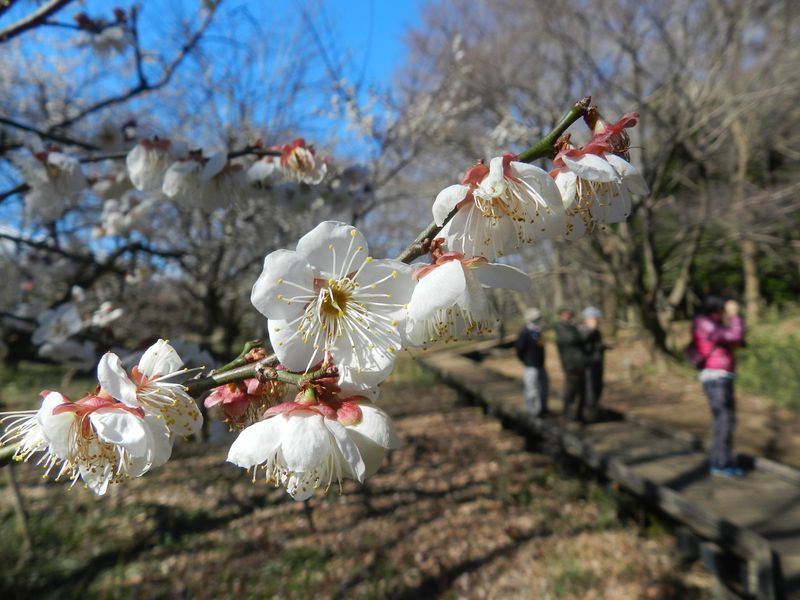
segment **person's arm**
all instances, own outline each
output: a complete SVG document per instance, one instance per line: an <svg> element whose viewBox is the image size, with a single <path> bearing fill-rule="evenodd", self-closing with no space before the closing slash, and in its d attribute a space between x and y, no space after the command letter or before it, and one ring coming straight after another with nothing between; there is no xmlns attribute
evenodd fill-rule
<svg viewBox="0 0 800 600"><path fill-rule="evenodd" d="M737 314L729 317L729 323L727 326L719 325L709 334L708 339L714 343L720 345L730 345L741 344L744 339L744 325L742 317Z"/></svg>
<svg viewBox="0 0 800 600"><path fill-rule="evenodd" d="M523 329L519 334L515 343L516 354L519 360L523 360L525 353L527 349L527 332Z"/></svg>
<svg viewBox="0 0 800 600"><path fill-rule="evenodd" d="M744 340L744 327L743 320L739 314L739 304L734 300L729 300L725 302L724 311L728 321L728 325L717 325L709 336L709 340L718 345L733 345L742 344Z"/></svg>

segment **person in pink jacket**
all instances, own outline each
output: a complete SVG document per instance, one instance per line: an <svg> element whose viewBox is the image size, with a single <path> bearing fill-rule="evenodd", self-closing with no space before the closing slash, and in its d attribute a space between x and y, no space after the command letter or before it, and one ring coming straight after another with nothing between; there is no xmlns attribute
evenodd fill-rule
<svg viewBox="0 0 800 600"><path fill-rule="evenodd" d="M692 331L697 350L703 358L699 379L708 398L712 416L712 442L710 456L710 470L713 475L733 477L742 477L743 471L735 465L732 455L732 442L735 423L735 403L734 394L735 360L734 351L744 343L744 325L737 302L712 295L706 298L701 313L694 319Z"/></svg>

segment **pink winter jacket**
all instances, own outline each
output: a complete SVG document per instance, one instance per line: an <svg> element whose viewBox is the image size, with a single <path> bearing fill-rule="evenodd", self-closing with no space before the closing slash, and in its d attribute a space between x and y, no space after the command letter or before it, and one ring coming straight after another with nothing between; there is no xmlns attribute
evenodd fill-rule
<svg viewBox="0 0 800 600"><path fill-rule="evenodd" d="M744 338L744 324L741 316L734 316L730 318L730 322L727 327L720 321L706 315L702 315L695 318L693 324L693 335L696 346L700 354L706 358L704 368L722 370L733 373L735 368L734 350L743 344Z"/></svg>

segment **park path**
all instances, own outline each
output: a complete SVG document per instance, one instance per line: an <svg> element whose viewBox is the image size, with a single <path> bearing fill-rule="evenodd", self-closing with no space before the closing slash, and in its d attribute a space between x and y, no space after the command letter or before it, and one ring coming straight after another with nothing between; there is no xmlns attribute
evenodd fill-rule
<svg viewBox="0 0 800 600"><path fill-rule="evenodd" d="M710 430L710 414L705 396L692 371L669 365L661 371L652 368L649 354L641 342L632 341L620 344L606 354L605 388L602 401L603 406L658 423L677 431L684 431L700 438L706 438ZM776 408L769 399L736 389L737 425L735 436L735 447L740 451L769 458L800 468L800 413L787 409ZM515 379L521 377L522 365L509 353L486 357L484 365ZM547 369L557 391L561 388L562 376L555 345L547 344Z"/></svg>
<svg viewBox="0 0 800 600"><path fill-rule="evenodd" d="M704 404L687 394L679 397L660 397L658 387L642 386L634 393L643 400L625 405L643 407L636 416L617 414L615 418L584 426L565 422L559 418L531 419L524 414L521 392L521 367L511 349L492 348L492 343L455 352L426 354L421 360L447 382L471 395L510 426L534 433L599 470L689 527L704 541L700 547L713 557L708 561L717 575L732 586L764 598L800 597L800 471L763 458L743 457L752 466L742 481L709 477L704 443L690 432L707 431L708 419ZM612 377L605 406L622 404L619 399L635 392ZM553 351L548 366L554 381L551 408L558 414L562 406L558 398L560 378ZM669 426L688 421L694 426L678 433ZM737 565L728 561L730 554L743 561ZM742 428L747 428L745 412Z"/></svg>

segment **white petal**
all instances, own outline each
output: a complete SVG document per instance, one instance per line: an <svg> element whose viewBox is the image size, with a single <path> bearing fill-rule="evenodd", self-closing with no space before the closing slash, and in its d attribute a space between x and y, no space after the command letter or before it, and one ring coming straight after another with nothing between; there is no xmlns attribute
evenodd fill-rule
<svg viewBox="0 0 800 600"><path fill-rule="evenodd" d="M464 200L469 191L469 187L465 185L451 185L440 192L437 196L432 207L433 218L437 225L441 226L445 219L458 203Z"/></svg>
<svg viewBox="0 0 800 600"><path fill-rule="evenodd" d="M572 208L577 199L577 175L571 171L559 171L556 176L555 181L561 195L564 208L568 210Z"/></svg>
<svg viewBox="0 0 800 600"><path fill-rule="evenodd" d="M106 492L111 479L113 475L112 466L108 464L98 465L91 469L87 468L85 465L81 464L79 468L81 478L91 491L98 495L104 495Z"/></svg>
<svg viewBox="0 0 800 600"><path fill-rule="evenodd" d="M608 182L618 180L619 176L610 163L603 158L597 155L589 153L582 156L577 159L572 159L565 155L563 159L567 167L580 177L589 181L603 181Z"/></svg>
<svg viewBox="0 0 800 600"><path fill-rule="evenodd" d="M159 467L166 463L170 458L173 446L172 437L164 422L164 418L159 418L151 414L146 414L144 419L148 432L148 443L149 451L147 455L147 469Z"/></svg>
<svg viewBox="0 0 800 600"><path fill-rule="evenodd" d="M391 419L385 411L375 405L366 403L359 403L362 413L362 420L358 424L346 427L350 430L358 432L373 442L386 449L399 448L400 442L397 436Z"/></svg>
<svg viewBox="0 0 800 600"><path fill-rule="evenodd" d="M140 404L137 398L137 387L131 380L123 368L119 357L115 353L107 352L100 360L98 364L97 371L98 380L102 389L106 392L113 398L122 402L131 407L138 407Z"/></svg>
<svg viewBox="0 0 800 600"><path fill-rule="evenodd" d="M158 375L165 375L179 371L183 366L183 362L178 354L172 346L165 340L161 339L149 347L141 358L138 364L139 371L144 375L151 378Z"/></svg>
<svg viewBox="0 0 800 600"><path fill-rule="evenodd" d="M162 186L162 190L165 195L171 198L176 198L184 192L189 178L196 176L200 168L199 163L193 160L184 160L172 164L165 173Z"/></svg>
<svg viewBox="0 0 800 600"><path fill-rule="evenodd" d="M373 387L387 378L391 373L402 342L399 329L394 328L383 333L375 338L376 343L373 349L366 342L355 338L355 348L345 336L340 337L331 349L331 354L336 365L340 370L340 376L342 369L352 369L352 383L349 378L345 381L361 389ZM393 347L394 351L388 350Z"/></svg>
<svg viewBox="0 0 800 600"><path fill-rule="evenodd" d="M649 189L645 180L633 166L621 157L614 154L606 153L605 158L614 168L622 178L624 184L630 192L639 195L645 195L649 194Z"/></svg>
<svg viewBox="0 0 800 600"><path fill-rule="evenodd" d="M465 275L466 287L465 291L457 301L457 305L467 312L477 321L485 321L490 319L494 313L485 290L471 270L466 270Z"/></svg>
<svg viewBox="0 0 800 600"><path fill-rule="evenodd" d="M400 443L395 433L391 420L381 409L369 404L360 404L363 417L359 424L347 427L350 438L355 442L365 466L365 478L373 475L381 465L386 449L399 447Z"/></svg>
<svg viewBox="0 0 800 600"><path fill-rule="evenodd" d="M529 289L531 284L531 279L526 273L515 267L508 265L496 263L488 263L478 262L470 267L471 271L482 285L490 287L510 289L517 291L525 291Z"/></svg>
<svg viewBox="0 0 800 600"><path fill-rule="evenodd" d="M370 389L374 388L386 380L393 370L394 362L388 362L381 368L373 368L373 370L362 370L345 364L337 365L339 373L338 385L341 387L346 387L361 394L368 394ZM398 344L400 346L402 339Z"/></svg>
<svg viewBox="0 0 800 600"><path fill-rule="evenodd" d="M453 260L440 265L421 279L417 285L408 304L408 311L411 318L417 320L425 320L431 318L438 309L451 307L465 290L466 284L464 269L460 260Z"/></svg>
<svg viewBox="0 0 800 600"><path fill-rule="evenodd" d="M309 263L324 277L339 277L347 274L346 270L352 256L360 246L362 254L366 257L368 253L368 244L363 235L353 227L344 223L335 221L325 221L318 225L299 240L297 246L297 252L306 258Z"/></svg>
<svg viewBox="0 0 800 600"><path fill-rule="evenodd" d="M350 437L346 428L338 422L330 419L324 419L324 423L333 436L337 447L343 459L351 477L360 482L364 481L366 468L356 444Z"/></svg>
<svg viewBox="0 0 800 600"><path fill-rule="evenodd" d="M106 442L122 446L134 456L145 456L148 450L147 435L143 419L124 410L109 408L103 408L90 413L89 418L100 439Z"/></svg>
<svg viewBox="0 0 800 600"><path fill-rule="evenodd" d="M200 175L201 180L207 181L221 172L227 163L227 154L224 152L218 152L209 157L202 169Z"/></svg>
<svg viewBox="0 0 800 600"><path fill-rule="evenodd" d="M593 194L591 201L592 216L599 222L604 223L616 223L625 221L631 212L631 199L630 194L623 184L614 185L613 191L605 191L601 194Z"/></svg>
<svg viewBox="0 0 800 600"><path fill-rule="evenodd" d="M43 400L42 405L37 414L37 419L42 428L42 432L48 443L51 453L60 459L65 459L69 458L74 446L73 428L76 418L75 412L64 412L57 415L52 414L53 409L66 401L59 392L50 392Z"/></svg>
<svg viewBox="0 0 800 600"><path fill-rule="evenodd" d="M297 252L281 249L266 255L262 271L252 289L251 296L251 301L255 308L269 319L290 319L302 314L304 306L310 301L304 296L314 294L313 289L314 274L312 269L305 257Z"/></svg>
<svg viewBox="0 0 800 600"><path fill-rule="evenodd" d="M304 342L302 336L298 333L296 325L289 325L289 321L273 319L268 319L268 327L270 342L280 362L290 370L295 371L304 371L308 366L312 366L322 361L324 357L323 351L315 350L310 339Z"/></svg>
<svg viewBox="0 0 800 600"><path fill-rule="evenodd" d="M271 161L269 162L262 160L258 160L247 170L247 178L249 182L260 182L266 180L274 174L276 170L276 163Z"/></svg>
<svg viewBox="0 0 800 600"><path fill-rule="evenodd" d="M368 306L369 310L390 316L394 318L401 318L404 313L403 305L409 302L415 286L413 275L414 268L404 263L389 259L379 259L364 264L357 280L359 287L353 297ZM377 306L369 306L374 300L383 304L393 304L397 307ZM384 295L389 297L377 298L373 295Z"/></svg>
<svg viewBox="0 0 800 600"><path fill-rule="evenodd" d="M170 391L172 396L175 400L174 404L162 410L162 414L166 422L167 427L173 434L184 437L197 434L202 427L203 422L203 418L195 400L180 388L176 389L173 385Z"/></svg>
<svg viewBox="0 0 800 600"><path fill-rule="evenodd" d="M265 463L276 451L281 443L288 420L280 414L249 426L241 432L231 446L226 460L241 467L247 468Z"/></svg>
<svg viewBox="0 0 800 600"><path fill-rule="evenodd" d="M321 415L314 413L294 413L287 417L279 416L275 418L287 418L287 423L281 446L281 450L286 466L289 471L305 472L324 464L334 451L334 443L330 431L325 425Z"/></svg>

